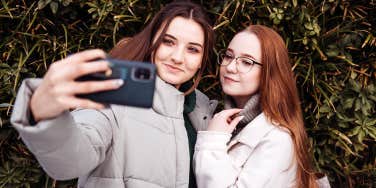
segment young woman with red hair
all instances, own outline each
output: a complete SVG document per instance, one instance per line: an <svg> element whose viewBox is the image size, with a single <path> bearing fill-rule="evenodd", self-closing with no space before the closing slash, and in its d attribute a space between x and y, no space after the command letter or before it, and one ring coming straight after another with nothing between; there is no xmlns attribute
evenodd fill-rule
<svg viewBox="0 0 376 188"><path fill-rule="evenodd" d="M257 25L252 25L234 36L227 49L221 51L219 55L220 73L220 80L223 91L226 95L225 102L225 110L215 114L208 127L207 131L199 131L195 148L194 164L198 188L242 187L285 187L314 188L318 186L312 169L308 138L305 129L295 79L289 61L288 52L281 36L268 27Z"/></svg>

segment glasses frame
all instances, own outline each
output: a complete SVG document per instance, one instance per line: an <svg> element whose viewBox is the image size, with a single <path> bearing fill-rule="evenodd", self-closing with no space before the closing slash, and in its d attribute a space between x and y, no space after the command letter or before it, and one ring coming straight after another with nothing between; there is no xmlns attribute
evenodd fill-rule
<svg viewBox="0 0 376 188"><path fill-rule="evenodd" d="M255 60L249 57L241 56L234 57L229 61L225 63L223 63L224 61L224 57L226 54L227 49L223 49L218 52L217 60L217 64L219 64L221 66L227 66L233 62L235 59L236 65L236 67L238 71L242 73L246 73L250 71L254 66L255 64L260 66L262 67L263 65ZM239 68L239 64L238 59L241 58L249 60L251 63L252 61L252 66L246 71L241 71Z"/></svg>

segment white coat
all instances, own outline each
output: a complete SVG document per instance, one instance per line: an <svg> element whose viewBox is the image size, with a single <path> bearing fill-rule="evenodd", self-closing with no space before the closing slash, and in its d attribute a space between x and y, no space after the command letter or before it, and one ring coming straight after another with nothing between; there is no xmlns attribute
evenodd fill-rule
<svg viewBox="0 0 376 188"><path fill-rule="evenodd" d="M200 131L198 134L194 157L194 167L198 188L259 188L263 187L278 188L294 187L297 165L294 159L294 146L291 136L288 131L274 125L266 119L265 115L262 113L252 121L229 143L231 134L219 132L207 131Z"/></svg>

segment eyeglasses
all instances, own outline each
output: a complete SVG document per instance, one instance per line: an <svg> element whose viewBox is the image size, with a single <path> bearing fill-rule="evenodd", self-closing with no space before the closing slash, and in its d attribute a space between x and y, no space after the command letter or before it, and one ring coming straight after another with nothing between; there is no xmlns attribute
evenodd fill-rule
<svg viewBox="0 0 376 188"><path fill-rule="evenodd" d="M236 57L230 52L226 50L221 50L218 55L218 64L220 64L222 66L226 66L230 64L235 58L237 70L242 73L246 73L250 71L255 64L262 66L262 64L251 58L242 56Z"/></svg>

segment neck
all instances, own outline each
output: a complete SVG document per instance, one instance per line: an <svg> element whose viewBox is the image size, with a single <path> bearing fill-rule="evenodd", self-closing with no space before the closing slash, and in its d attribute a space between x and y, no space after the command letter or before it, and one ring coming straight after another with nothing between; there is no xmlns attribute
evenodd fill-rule
<svg viewBox="0 0 376 188"><path fill-rule="evenodd" d="M238 108L244 108L245 104L247 103L250 98L250 96L235 96L235 97L233 96L234 101L235 101L237 109Z"/></svg>

